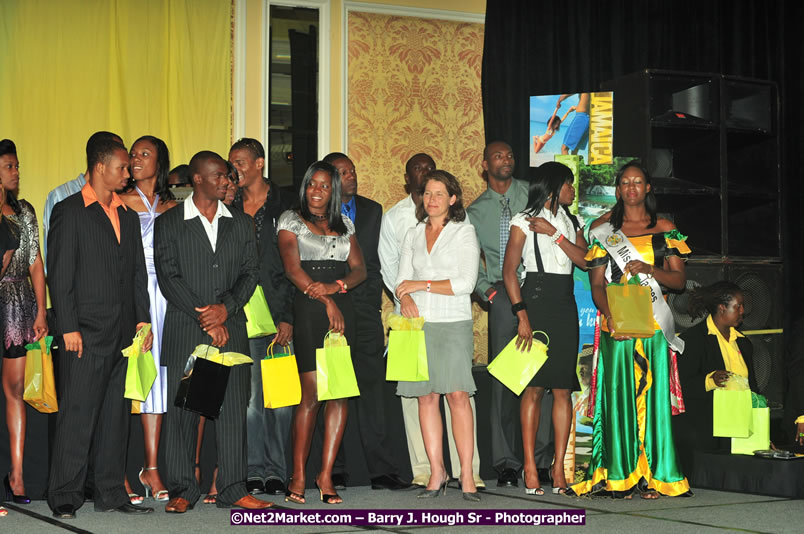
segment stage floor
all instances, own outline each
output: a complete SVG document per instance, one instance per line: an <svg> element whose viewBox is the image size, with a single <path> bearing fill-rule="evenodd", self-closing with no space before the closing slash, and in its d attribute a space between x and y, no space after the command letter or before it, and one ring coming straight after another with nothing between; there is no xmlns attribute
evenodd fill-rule
<svg viewBox="0 0 804 534"><path fill-rule="evenodd" d="M630 532L695 533L734 531L745 533L799 533L804 522L804 507L801 500L707 490L695 490L695 496L690 498L661 498L657 500L644 500L636 496L630 501L614 500L607 498L573 498L549 494L539 497L525 495L520 482L520 488L496 488L490 479L488 491L482 492L482 502L475 504L464 501L457 487L449 487L446 496L428 500L416 499L417 490L398 492L374 491L365 486L351 487L340 493L345 501L343 506L325 506L317 500L317 492L307 490L308 505L287 505L278 496L275 501L284 508L311 511L389 510L399 509L459 511L467 514L473 510L519 510L530 512L549 510L562 511L586 510L586 526L563 526L560 532ZM0 532L52 533L68 531L79 533L137 532L142 534L219 532L233 528L233 532L264 532L277 529L276 525L234 527L230 525L230 511L209 505L200 505L183 515L164 514L164 503L159 503L154 513L139 517L130 517L117 513L96 513L90 502L80 509L75 520L55 520L44 501L35 501L29 506L7 505L9 516L0 518ZM349 533L375 530L400 533L409 532L502 532L533 531L533 526L484 526L406 525L398 526L278 526L280 533ZM150 499L145 504L154 505Z"/></svg>

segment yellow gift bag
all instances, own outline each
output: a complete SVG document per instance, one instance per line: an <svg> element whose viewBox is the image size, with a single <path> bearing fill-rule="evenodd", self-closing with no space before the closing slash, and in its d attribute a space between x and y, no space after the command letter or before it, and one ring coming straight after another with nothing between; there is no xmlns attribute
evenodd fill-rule
<svg viewBox="0 0 804 534"><path fill-rule="evenodd" d="M151 324L146 324L137 332L130 345L122 350L123 356L127 358L127 369L125 383L124 397L135 401L144 402L148 396L157 375L156 365L151 351L142 352L142 348L145 338L151 330ZM138 410L142 407L137 406Z"/></svg>
<svg viewBox="0 0 804 534"><path fill-rule="evenodd" d="M345 336L329 331L325 337L322 348L316 349L316 362L317 396L319 401L359 396L360 394L353 366L349 347Z"/></svg>
<svg viewBox="0 0 804 534"><path fill-rule="evenodd" d="M545 332L535 330L533 334L542 333L547 340L547 344L534 338L530 351L524 352L516 348L517 337L514 337L487 367L488 372L496 378L517 395L521 394L524 389L548 359L547 353L549 342L549 338Z"/></svg>
<svg viewBox="0 0 804 534"><path fill-rule="evenodd" d="M51 351L53 336L47 336L36 343L29 344L25 347L27 351L25 369L23 399L41 413L52 413L58 411L58 406Z"/></svg>
<svg viewBox="0 0 804 534"><path fill-rule="evenodd" d="M289 347L282 347L282 352L274 353L275 342L271 342L266 352L266 356L261 362L262 383L263 391L264 407L273 409L288 406L298 405L301 400L301 387L296 358Z"/></svg>
<svg viewBox="0 0 804 534"><path fill-rule="evenodd" d="M429 381L429 373L425 340L423 328L424 319L420 317L410 319L392 313L388 320L389 325L392 329L389 334L386 381Z"/></svg>
<svg viewBox="0 0 804 534"><path fill-rule="evenodd" d="M262 286L257 285L252 296L244 307L244 311L247 321L246 325L248 338L256 338L271 335L277 332L275 325L266 300Z"/></svg>
<svg viewBox="0 0 804 534"><path fill-rule="evenodd" d="M614 324L615 335L637 338L649 338L654 336L654 324L653 311L650 288L646 286L641 286L637 277L633 275L626 283L624 274L619 283L612 283L605 287L610 311Z"/></svg>

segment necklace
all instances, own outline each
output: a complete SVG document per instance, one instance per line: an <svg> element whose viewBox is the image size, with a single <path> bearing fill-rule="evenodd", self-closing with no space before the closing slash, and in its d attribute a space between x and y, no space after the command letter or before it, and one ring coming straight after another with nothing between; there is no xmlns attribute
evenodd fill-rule
<svg viewBox="0 0 804 534"><path fill-rule="evenodd" d="M313 221L319 222L320 221L324 221L328 220L328 216L326 215L319 215L311 213L309 218Z"/></svg>

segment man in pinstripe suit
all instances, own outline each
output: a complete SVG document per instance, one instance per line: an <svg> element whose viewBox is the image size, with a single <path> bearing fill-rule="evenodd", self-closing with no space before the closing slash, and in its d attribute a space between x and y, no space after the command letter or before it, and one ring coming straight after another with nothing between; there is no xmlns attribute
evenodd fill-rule
<svg viewBox="0 0 804 534"><path fill-rule="evenodd" d="M222 350L248 354L249 350L243 307L254 291L259 275L254 228L251 219L241 211L227 208L223 203L228 185L226 162L217 154L203 150L190 160L193 192L182 205L166 212L157 219L155 227L155 264L160 287L168 302L164 328L162 358L168 372L168 396L175 398L188 356L198 344L213 344ZM231 370L221 412L216 422L218 507L268 508L272 503L259 500L248 493L245 482L247 475L246 448L246 411L250 393L250 366L238 365ZM201 495L193 468L199 415L169 404L165 422L166 481L171 498L164 511L171 513L182 513L193 506Z"/></svg>
<svg viewBox="0 0 804 534"><path fill-rule="evenodd" d="M112 139L91 140L87 145L88 181L79 192L58 203L52 213L47 256L51 299L56 315L57 331L64 336L59 381L60 403L52 452L48 502L56 518L71 519L84 500L84 486L91 445L94 463L95 510L147 514L154 509L131 505L124 487L125 460L130 402L123 398L126 365L121 350L133 337L137 329L150 321L146 271L138 216L124 205L114 191L124 188L128 177L128 154L123 145ZM150 333L145 346L150 349Z"/></svg>

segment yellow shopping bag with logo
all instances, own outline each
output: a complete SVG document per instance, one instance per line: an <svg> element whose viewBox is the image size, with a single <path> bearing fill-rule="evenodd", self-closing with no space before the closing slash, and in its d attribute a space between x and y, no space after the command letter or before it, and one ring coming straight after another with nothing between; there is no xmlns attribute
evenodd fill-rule
<svg viewBox="0 0 804 534"><path fill-rule="evenodd" d="M52 413L58 411L58 405L51 350L53 336L46 336L37 342L26 345L27 352L25 366L23 399L38 411L42 413Z"/></svg>
<svg viewBox="0 0 804 534"><path fill-rule="evenodd" d="M288 346L280 346L280 351L275 351L275 344L273 341L268 347L265 358L261 362L261 369L264 407L272 409L297 405L301 402L301 387L296 358Z"/></svg>

